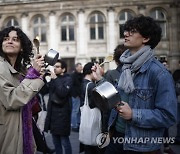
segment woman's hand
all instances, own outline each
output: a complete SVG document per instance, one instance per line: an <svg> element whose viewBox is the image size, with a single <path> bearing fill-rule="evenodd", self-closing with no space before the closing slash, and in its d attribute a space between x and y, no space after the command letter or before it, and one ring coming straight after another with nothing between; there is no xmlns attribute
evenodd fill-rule
<svg viewBox="0 0 180 154"><path fill-rule="evenodd" d="M41 55L39 54L38 53L33 61L33 65L32 63L33 68L37 70L38 72L42 74L43 73L45 68L45 64L44 57Z"/></svg>

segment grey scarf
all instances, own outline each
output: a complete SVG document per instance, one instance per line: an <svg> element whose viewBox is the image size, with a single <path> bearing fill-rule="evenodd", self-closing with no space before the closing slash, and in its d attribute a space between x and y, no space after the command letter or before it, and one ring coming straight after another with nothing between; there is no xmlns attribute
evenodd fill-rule
<svg viewBox="0 0 180 154"><path fill-rule="evenodd" d="M122 73L119 80L118 86L122 89L123 89L125 93L132 93L134 91L135 87L134 88L133 78L136 71L148 60L152 57L153 57L154 53L150 46L145 46L138 51L132 55L131 54L129 49L127 50L122 54L120 58L120 62L124 64L122 68Z"/></svg>

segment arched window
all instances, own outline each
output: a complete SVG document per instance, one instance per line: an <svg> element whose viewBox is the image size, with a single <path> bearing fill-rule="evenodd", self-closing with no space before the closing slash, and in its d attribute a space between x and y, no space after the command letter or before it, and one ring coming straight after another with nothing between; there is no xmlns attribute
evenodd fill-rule
<svg viewBox="0 0 180 154"><path fill-rule="evenodd" d="M75 21L73 15L67 14L63 16L61 20L61 40L64 41L73 41L75 40L74 31L75 25Z"/></svg>
<svg viewBox="0 0 180 154"><path fill-rule="evenodd" d="M11 27L9 26L19 27L19 24L17 20L13 17L12 17L8 19L6 23L5 27Z"/></svg>
<svg viewBox="0 0 180 154"><path fill-rule="evenodd" d="M103 15L101 13L95 12L97 13L93 13L90 18L90 39L93 40L102 40L104 39L104 35L105 23Z"/></svg>
<svg viewBox="0 0 180 154"><path fill-rule="evenodd" d="M120 38L124 38L124 26L125 22L133 17L133 14L129 11L124 11L120 13L119 20L119 36Z"/></svg>
<svg viewBox="0 0 180 154"><path fill-rule="evenodd" d="M167 28L166 30L167 26L167 23L166 16L163 12L162 10L158 9L151 11L150 16L154 19L155 19L158 24L159 24L162 29L162 38L167 38Z"/></svg>
<svg viewBox="0 0 180 154"><path fill-rule="evenodd" d="M33 21L33 29L34 37L35 39L38 35L40 42L46 42L47 38L46 40L46 30L47 32L46 27L47 27L45 18L42 16L36 16Z"/></svg>

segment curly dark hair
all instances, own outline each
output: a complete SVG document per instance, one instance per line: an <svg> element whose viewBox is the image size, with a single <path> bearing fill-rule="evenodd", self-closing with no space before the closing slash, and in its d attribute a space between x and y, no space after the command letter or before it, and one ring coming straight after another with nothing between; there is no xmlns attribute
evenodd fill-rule
<svg viewBox="0 0 180 154"><path fill-rule="evenodd" d="M118 44L114 50L113 57L113 58L118 65L121 64L121 63L119 59L123 52L127 49L123 44L119 44L119 46Z"/></svg>
<svg viewBox="0 0 180 154"><path fill-rule="evenodd" d="M23 52L20 52L17 58L15 65L15 69L18 71L22 70L28 66L29 64L30 66L31 59L34 55L32 49L33 49L33 45L32 43L25 33L19 28L11 26L12 27L8 27L4 29L0 32L0 56L4 58L9 62L9 60L5 53L4 53L2 49L2 45L4 38L4 37L8 37L10 32L12 31L16 31L17 33L17 35L20 40L22 51Z"/></svg>
<svg viewBox="0 0 180 154"><path fill-rule="evenodd" d="M160 42L161 38L162 29L161 28L156 22L153 18L146 16L141 15L137 17L135 17L127 21L124 26L124 31L128 31L135 30L140 33L143 37L151 39L145 44L148 45L152 48L152 49L156 47L159 42Z"/></svg>

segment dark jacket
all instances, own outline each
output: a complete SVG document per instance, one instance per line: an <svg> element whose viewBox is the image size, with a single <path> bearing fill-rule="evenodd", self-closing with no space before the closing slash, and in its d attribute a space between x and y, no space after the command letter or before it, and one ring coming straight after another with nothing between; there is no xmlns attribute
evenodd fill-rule
<svg viewBox="0 0 180 154"><path fill-rule="evenodd" d="M112 84L113 84L113 85L116 89L118 88L118 84L120 76L120 75L122 72L122 64L119 64L116 69L110 70L107 71L104 76L105 79ZM103 118L103 131L106 132L108 131L108 122L111 111L112 110L106 110L108 111L104 111L102 112Z"/></svg>
<svg viewBox="0 0 180 154"><path fill-rule="evenodd" d="M65 136L69 136L70 134L71 113L71 95L70 95L72 87L72 81L71 77L67 74L66 74L62 76L58 76L56 79L52 79L49 84L47 88L49 89L49 98L47 110L47 115L45 123L45 128L44 130L46 131L51 130L49 131L53 134ZM60 101L64 103L62 104L57 104L53 102L53 93L56 93L59 98Z"/></svg>
<svg viewBox="0 0 180 154"><path fill-rule="evenodd" d="M105 74L104 77L107 81L111 83L116 87L117 87L121 72L122 72L122 65L118 65L118 67L117 68L112 70L108 70Z"/></svg>
<svg viewBox="0 0 180 154"><path fill-rule="evenodd" d="M88 86L88 99L90 108L92 108L96 107L95 103L95 99L94 101L92 94L92 90L96 87L96 84L86 79L83 79L82 85L82 89L81 98L82 106L84 103L85 93L87 84L90 82L91 82Z"/></svg>
<svg viewBox="0 0 180 154"><path fill-rule="evenodd" d="M75 71L75 73L74 71L71 75L72 79L72 88L73 86L71 93L72 97L76 97L79 96L80 98L81 94L81 90L82 92L81 88L82 86L83 74L81 73L79 73Z"/></svg>

